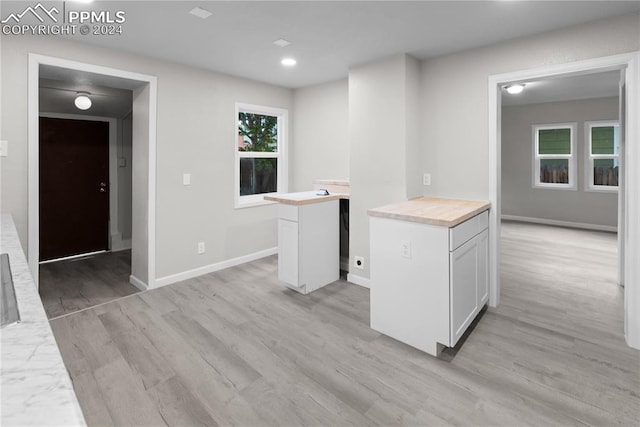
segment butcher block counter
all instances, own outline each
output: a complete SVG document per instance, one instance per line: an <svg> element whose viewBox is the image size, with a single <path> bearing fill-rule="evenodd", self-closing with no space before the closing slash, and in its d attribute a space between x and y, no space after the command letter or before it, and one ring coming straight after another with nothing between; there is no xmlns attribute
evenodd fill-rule
<svg viewBox="0 0 640 427"><path fill-rule="evenodd" d="M447 227L453 227L482 212L489 209L490 203L487 201L474 201L442 198L422 197L380 207L368 210L369 216L387 218Z"/></svg>
<svg viewBox="0 0 640 427"><path fill-rule="evenodd" d="M333 200L348 199L350 195L341 193L331 193L327 195L319 195L317 191L307 191L303 192L290 193L268 196L264 196L264 200L276 202L289 205L295 205L297 206L331 201Z"/></svg>

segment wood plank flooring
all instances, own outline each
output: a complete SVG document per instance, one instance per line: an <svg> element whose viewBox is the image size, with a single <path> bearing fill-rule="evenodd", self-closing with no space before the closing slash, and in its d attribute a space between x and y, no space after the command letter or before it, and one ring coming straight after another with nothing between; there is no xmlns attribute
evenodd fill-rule
<svg viewBox="0 0 640 427"><path fill-rule="evenodd" d="M277 260L275 256L142 293L50 321L89 425L235 425L239 426L444 425L539 426L562 425L637 425L640 418L640 353L625 346L622 330L622 291L615 283L615 235L513 223L503 224L502 301L498 308L485 311L458 348L447 351L439 360L369 329L369 290L341 280L306 296L286 289L277 281Z"/></svg>
<svg viewBox="0 0 640 427"><path fill-rule="evenodd" d="M131 272L131 250L110 252L85 257L42 264L39 268L39 293L49 319L91 307L139 292L137 288L129 283L129 276Z"/></svg>

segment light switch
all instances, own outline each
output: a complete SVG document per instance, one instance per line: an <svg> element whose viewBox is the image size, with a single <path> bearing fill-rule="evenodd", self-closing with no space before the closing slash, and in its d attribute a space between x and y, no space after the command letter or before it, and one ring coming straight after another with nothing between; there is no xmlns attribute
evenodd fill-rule
<svg viewBox="0 0 640 427"><path fill-rule="evenodd" d="M118 163L119 167L126 167L126 158L122 157L118 159Z"/></svg>
<svg viewBox="0 0 640 427"><path fill-rule="evenodd" d="M184 173L183 176L183 185L187 186L191 184L191 177L190 173Z"/></svg>
<svg viewBox="0 0 640 427"><path fill-rule="evenodd" d="M8 141L6 140L1 140L0 143L0 157L7 157L8 155Z"/></svg>

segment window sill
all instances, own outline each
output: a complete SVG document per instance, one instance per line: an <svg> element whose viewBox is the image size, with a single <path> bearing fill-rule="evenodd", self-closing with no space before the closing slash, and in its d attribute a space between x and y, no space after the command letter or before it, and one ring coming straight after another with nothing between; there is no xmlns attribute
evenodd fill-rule
<svg viewBox="0 0 640 427"><path fill-rule="evenodd" d="M611 186L612 187L604 187L600 188L596 187L589 187L585 188L585 192L598 193L605 193L614 194L618 193L619 188L620 187L616 186L615 187Z"/></svg>
<svg viewBox="0 0 640 427"><path fill-rule="evenodd" d="M533 185L533 189L552 190L573 191L577 191L577 190L576 186L567 186L539 185Z"/></svg>
<svg viewBox="0 0 640 427"><path fill-rule="evenodd" d="M240 201L236 200L235 205L235 209L241 209L255 207L278 204L277 203L277 202L262 200L264 199L253 199L255 200Z"/></svg>

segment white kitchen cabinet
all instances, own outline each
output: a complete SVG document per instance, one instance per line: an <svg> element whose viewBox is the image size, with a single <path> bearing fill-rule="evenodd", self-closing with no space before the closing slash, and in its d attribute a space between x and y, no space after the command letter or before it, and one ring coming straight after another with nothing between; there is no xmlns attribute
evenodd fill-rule
<svg viewBox="0 0 640 427"><path fill-rule="evenodd" d="M371 280L371 328L428 353L437 356L443 346L454 347L488 299L488 214L486 210L453 227L442 226L387 217L370 216Z"/></svg>
<svg viewBox="0 0 640 427"><path fill-rule="evenodd" d="M306 294L339 279L339 199L306 204L296 205L282 203L278 205L278 240L279 244L278 265L278 277L290 288L302 293Z"/></svg>

